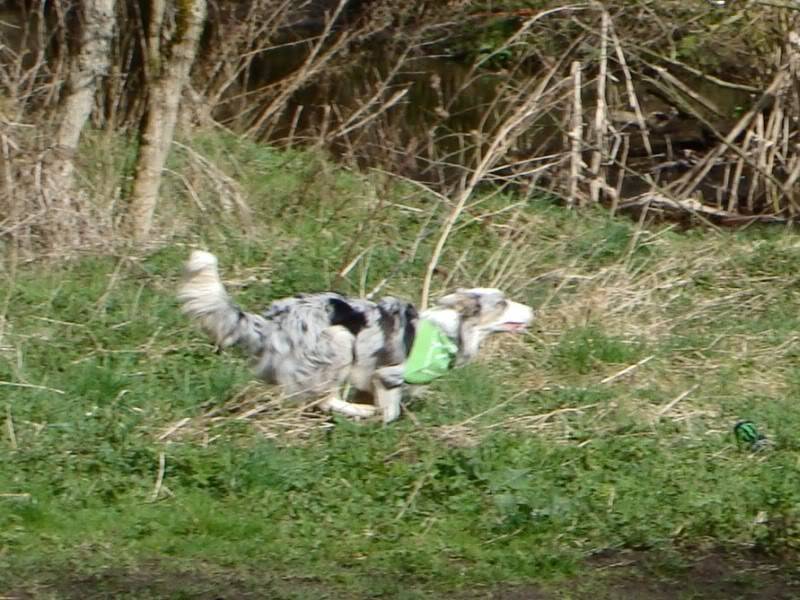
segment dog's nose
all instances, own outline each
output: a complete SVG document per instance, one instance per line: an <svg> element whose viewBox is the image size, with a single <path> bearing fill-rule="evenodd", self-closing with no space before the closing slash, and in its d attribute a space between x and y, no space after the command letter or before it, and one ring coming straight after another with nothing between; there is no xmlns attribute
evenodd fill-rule
<svg viewBox="0 0 800 600"><path fill-rule="evenodd" d="M535 315L534 310L530 307L521 303L511 302L508 311L507 310L508 321L529 325L534 319Z"/></svg>

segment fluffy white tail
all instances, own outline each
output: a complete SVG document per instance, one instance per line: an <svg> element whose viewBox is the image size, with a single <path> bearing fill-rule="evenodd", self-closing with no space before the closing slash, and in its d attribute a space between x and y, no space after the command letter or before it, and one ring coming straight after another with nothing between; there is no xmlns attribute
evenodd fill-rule
<svg viewBox="0 0 800 600"><path fill-rule="evenodd" d="M186 264L184 279L178 291L178 299L182 306L183 312L200 323L202 328L218 346L223 348L233 345L241 345L252 354L257 353L263 344L263 335L264 319L257 315L246 313L232 301L220 279L217 267L218 263L216 256L207 252L194 250Z"/></svg>

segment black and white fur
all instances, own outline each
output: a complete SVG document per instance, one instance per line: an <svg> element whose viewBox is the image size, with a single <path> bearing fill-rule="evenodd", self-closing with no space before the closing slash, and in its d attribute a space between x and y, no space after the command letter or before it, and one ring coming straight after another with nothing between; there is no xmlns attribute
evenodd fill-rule
<svg viewBox="0 0 800 600"><path fill-rule="evenodd" d="M287 394L320 397L320 408L353 417L369 417L380 411L385 423L395 420L400 414L404 364L413 344L419 318L433 320L458 346L456 363L461 364L475 357L483 340L492 333L521 331L534 319L531 307L508 300L501 291L491 288L461 289L444 297L432 308L419 315L412 304L388 296L377 302L343 296L332 292L304 294L275 301L260 315L244 311L231 300L219 278L216 256L202 251L193 251L185 268L185 277L177 295L184 313L195 319L219 347L238 346L253 359L257 376L267 382L280 385ZM374 397L375 405L352 403L338 396L346 383Z"/></svg>

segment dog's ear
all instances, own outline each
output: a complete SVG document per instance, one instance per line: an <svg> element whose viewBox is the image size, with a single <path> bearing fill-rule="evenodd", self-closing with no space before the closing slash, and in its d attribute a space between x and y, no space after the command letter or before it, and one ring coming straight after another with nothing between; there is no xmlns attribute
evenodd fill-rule
<svg viewBox="0 0 800 600"><path fill-rule="evenodd" d="M480 314L481 308L481 300L479 295L471 293L468 289L459 288L453 293L447 295L438 300L438 304L444 307L453 309L457 311L465 317L472 317Z"/></svg>
<svg viewBox="0 0 800 600"><path fill-rule="evenodd" d="M350 331L353 335L357 335L366 325L366 317L363 312L352 305L342 298L336 297L329 298L330 320L331 325L341 325Z"/></svg>

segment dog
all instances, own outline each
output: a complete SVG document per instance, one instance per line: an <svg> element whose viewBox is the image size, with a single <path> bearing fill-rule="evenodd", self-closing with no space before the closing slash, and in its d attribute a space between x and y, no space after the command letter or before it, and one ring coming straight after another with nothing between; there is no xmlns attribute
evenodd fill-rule
<svg viewBox="0 0 800 600"><path fill-rule="evenodd" d="M243 311L229 296L219 276L217 259L213 254L195 250L186 263L184 277L178 291L178 299L184 313L197 322L221 350L236 345L252 358L257 378L278 385L288 394L316 398L321 409L356 418L368 418L380 412L384 423L390 423L400 416L402 392L406 384L425 384L450 368L466 363L479 353L482 342L493 333L524 331L535 317L531 307L507 299L504 293L494 288L460 289L439 299L436 305L420 314L413 304L387 296L377 302L328 292L302 294L274 301L261 315ZM346 383L372 397L375 404L354 403L339 396Z"/></svg>

